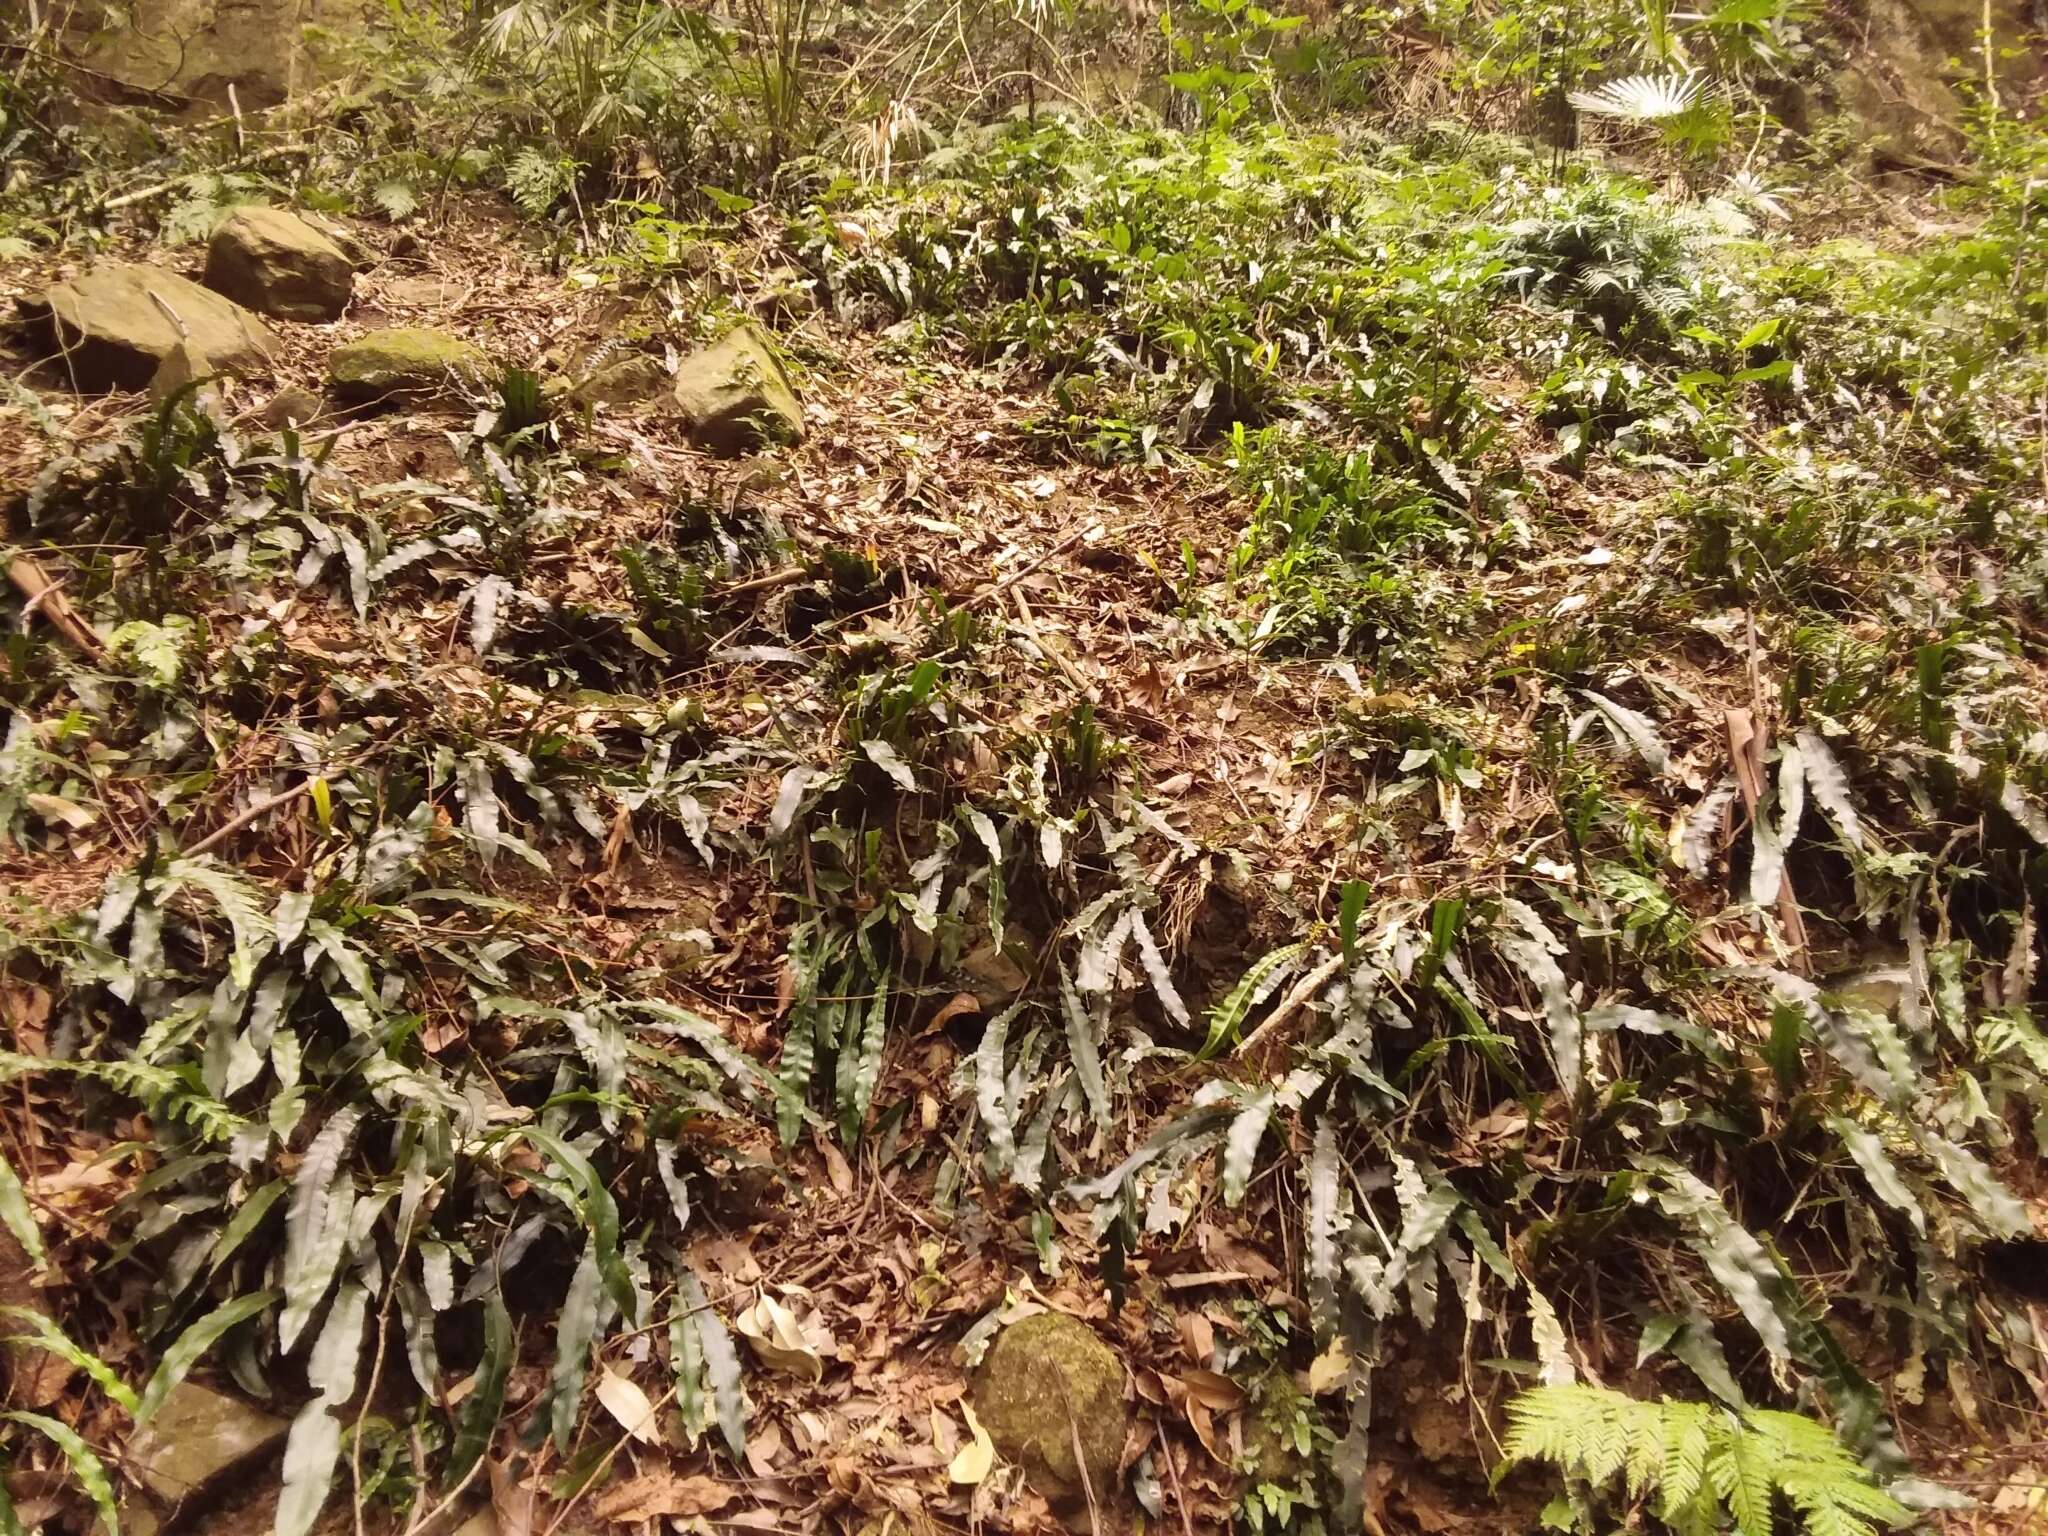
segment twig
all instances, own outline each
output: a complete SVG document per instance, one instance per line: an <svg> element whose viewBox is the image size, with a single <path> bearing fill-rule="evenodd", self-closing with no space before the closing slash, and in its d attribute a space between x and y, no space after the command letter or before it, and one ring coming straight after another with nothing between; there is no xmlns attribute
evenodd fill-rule
<svg viewBox="0 0 2048 1536"><path fill-rule="evenodd" d="M24 626L38 612L75 648L90 657L97 658L103 653L102 643L69 602L62 590L61 581L52 579L32 555L20 554L11 558L8 565L8 578L26 600L22 616Z"/></svg>
<svg viewBox="0 0 2048 1536"><path fill-rule="evenodd" d="M1166 1465L1180 1515L1184 1536L1193 1536L1193 1529L1171 1444L1162 1432L1160 1440L1161 1457Z"/></svg>
<svg viewBox="0 0 2048 1536"><path fill-rule="evenodd" d="M439 1536L437 1522L453 1511L471 1484L482 1471L489 1459L488 1454L479 1454L462 1479L437 1503L423 1514L416 1513L405 1529L403 1536Z"/></svg>
<svg viewBox="0 0 2048 1536"><path fill-rule="evenodd" d="M270 812L306 794L317 780L310 775L294 788L269 797L254 804L235 816L185 851L185 857L195 857L215 847L234 833Z"/></svg>
<svg viewBox="0 0 2048 1536"><path fill-rule="evenodd" d="M189 106L196 100L192 96L171 90L134 84L56 53L27 44L0 39L0 50L14 53L25 59L35 58L83 76L109 83L133 94L154 99L164 105Z"/></svg>
<svg viewBox="0 0 2048 1536"><path fill-rule="evenodd" d="M967 609L1007 592L1010 587L1033 573L1080 541L1092 531L1100 530L1102 526L1099 522L1090 522L1079 526L1047 550L986 588L968 597L958 607Z"/></svg>
<svg viewBox="0 0 2048 1536"><path fill-rule="evenodd" d="M1054 1380L1059 1389L1069 1424L1072 1449L1087 1505L1091 1536L1102 1536L1099 1512L1071 1395L1064 1379L1055 1374Z"/></svg>
<svg viewBox="0 0 2048 1536"><path fill-rule="evenodd" d="M1282 1030L1342 965L1343 958L1341 950L1305 975L1266 1019L1241 1042L1235 1054L1246 1057L1263 1041L1277 1038Z"/></svg>

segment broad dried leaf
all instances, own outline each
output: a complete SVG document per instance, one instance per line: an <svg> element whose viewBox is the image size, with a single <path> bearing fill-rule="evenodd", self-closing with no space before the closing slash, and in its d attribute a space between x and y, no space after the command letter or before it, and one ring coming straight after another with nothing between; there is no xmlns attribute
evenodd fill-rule
<svg viewBox="0 0 2048 1536"><path fill-rule="evenodd" d="M599 1402L632 1439L651 1446L659 1446L662 1440L654 1404L645 1391L629 1378L605 1367L598 1374L595 1391Z"/></svg>
<svg viewBox="0 0 2048 1536"><path fill-rule="evenodd" d="M952 1458L948 1468L948 1480L955 1485L968 1486L978 1485L987 1478L994 1465L995 1449L991 1437L978 1420L971 1403L961 1403L972 1438Z"/></svg>

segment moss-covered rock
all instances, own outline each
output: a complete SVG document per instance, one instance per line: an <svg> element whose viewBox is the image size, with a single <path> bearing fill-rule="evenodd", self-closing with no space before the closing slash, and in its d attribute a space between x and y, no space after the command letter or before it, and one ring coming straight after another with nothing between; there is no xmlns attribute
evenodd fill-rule
<svg viewBox="0 0 2048 1536"><path fill-rule="evenodd" d="M1114 1500L1117 1468L1126 1434L1125 1371L1121 1360L1085 1324L1059 1313L1041 1313L1010 1325L996 1338L972 1388L977 1413L1001 1455L1023 1467L1033 1487L1057 1505L1071 1506L1091 1489L1098 1505ZM1082 1458L1075 1455L1077 1433Z"/></svg>
<svg viewBox="0 0 2048 1536"><path fill-rule="evenodd" d="M205 285L260 313L293 321L320 322L337 319L352 297L354 272L350 257L332 237L296 215L279 208L253 206L234 209L216 227L209 242Z"/></svg>
<svg viewBox="0 0 2048 1536"><path fill-rule="evenodd" d="M800 441L804 430L802 410L787 376L761 330L749 323L740 325L715 344L686 358L677 372L673 396L697 443L724 456L744 453L772 443Z"/></svg>
<svg viewBox="0 0 2048 1536"><path fill-rule="evenodd" d="M337 398L349 403L422 402L454 395L481 382L486 364L482 353L467 341L446 333L428 329L393 328L373 331L331 353L328 368L330 388Z"/></svg>
<svg viewBox="0 0 2048 1536"><path fill-rule="evenodd" d="M182 277L142 264L106 261L48 289L41 299L27 306L30 319L44 324L55 365L81 390L146 388L171 353L188 344L213 372L242 373L263 369L277 350L277 338L261 318L228 299Z"/></svg>

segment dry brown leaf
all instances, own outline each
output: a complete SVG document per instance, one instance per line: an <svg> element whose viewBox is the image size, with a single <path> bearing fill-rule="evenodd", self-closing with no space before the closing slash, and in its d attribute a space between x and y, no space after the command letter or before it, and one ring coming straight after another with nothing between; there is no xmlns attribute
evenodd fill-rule
<svg viewBox="0 0 2048 1536"><path fill-rule="evenodd" d="M599 1520L624 1524L638 1524L658 1517L689 1518L719 1513L739 1495L739 1487L705 1475L679 1476L668 1468L658 1468L606 1489L593 1503L593 1513Z"/></svg>
<svg viewBox="0 0 2048 1536"><path fill-rule="evenodd" d="M1244 1390L1228 1377L1208 1369L1193 1369L1180 1374L1190 1398L1198 1400L1211 1409L1222 1411L1230 1411L1241 1407L1245 1400Z"/></svg>
<svg viewBox="0 0 2048 1536"><path fill-rule="evenodd" d="M491 1504L500 1536L533 1536L535 1493L514 1470L510 1462L491 1458L488 1462Z"/></svg>
<svg viewBox="0 0 2048 1536"><path fill-rule="evenodd" d="M935 1034L955 1018L981 1011L981 1003L973 993L961 992L956 994L938 1010L920 1032L921 1036Z"/></svg>
<svg viewBox="0 0 2048 1536"><path fill-rule="evenodd" d="M978 1420L971 1405L963 1403L963 1409L972 1438L954 1457L948 1467L949 1481L957 1485L975 1485L981 1483L993 1468L994 1448L991 1437Z"/></svg>

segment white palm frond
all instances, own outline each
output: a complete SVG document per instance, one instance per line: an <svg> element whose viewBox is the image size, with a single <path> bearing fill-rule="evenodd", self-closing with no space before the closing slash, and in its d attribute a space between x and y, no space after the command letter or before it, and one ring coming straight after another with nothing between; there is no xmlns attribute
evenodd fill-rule
<svg viewBox="0 0 2048 1536"><path fill-rule="evenodd" d="M1679 116L1698 104L1708 83L1705 76L1697 71L1680 74L1643 74L1612 80L1591 91L1574 91L1568 98L1574 109L1597 115L1637 121L1653 121Z"/></svg>

